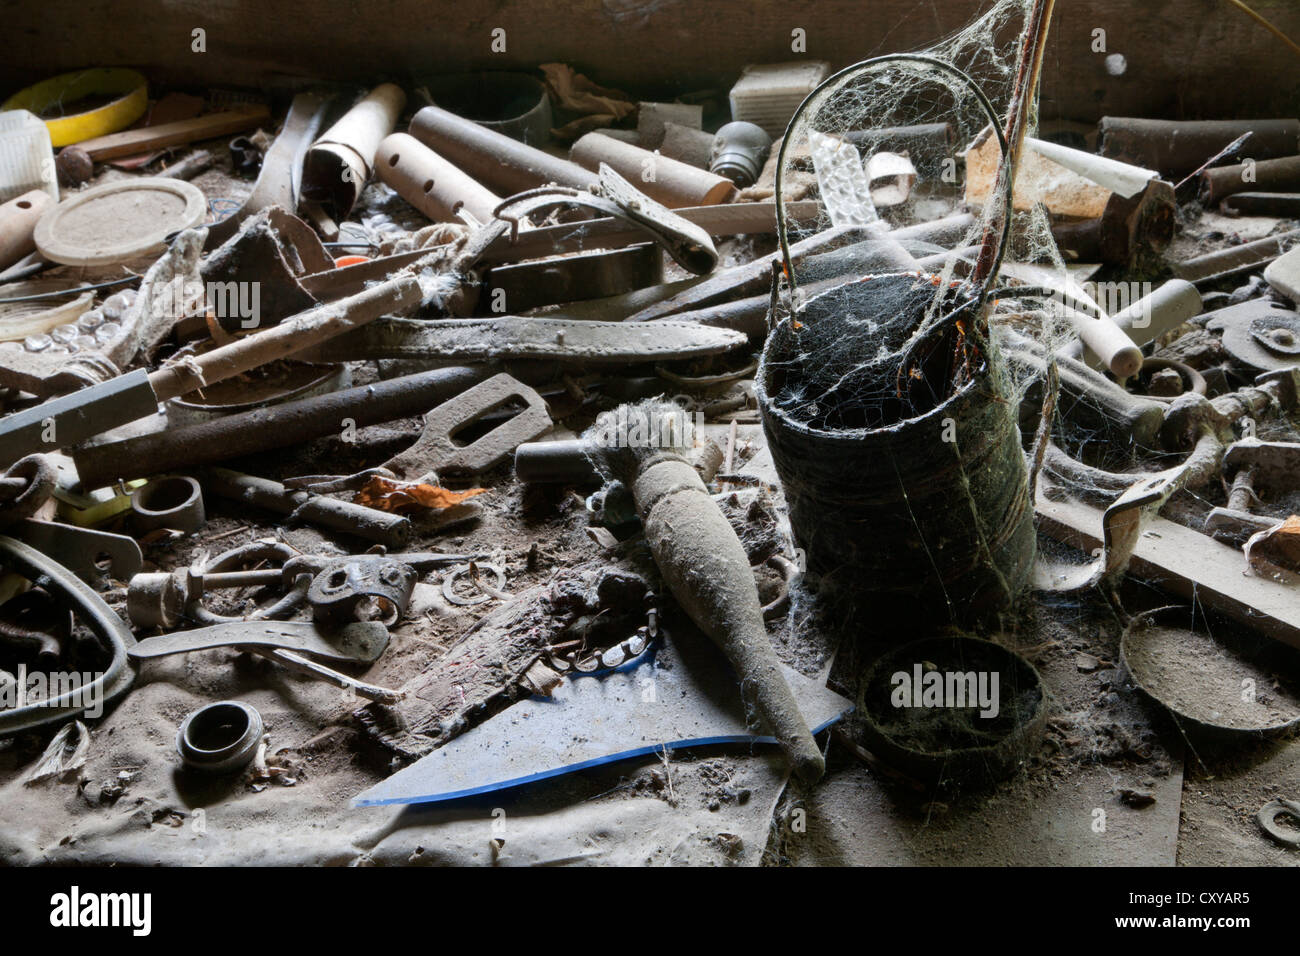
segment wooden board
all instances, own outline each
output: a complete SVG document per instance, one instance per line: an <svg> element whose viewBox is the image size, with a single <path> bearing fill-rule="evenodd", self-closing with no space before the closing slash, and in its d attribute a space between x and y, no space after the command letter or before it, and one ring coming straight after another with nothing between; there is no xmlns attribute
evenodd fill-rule
<svg viewBox="0 0 1300 956"><path fill-rule="evenodd" d="M124 131L84 141L76 145L96 161L103 161L229 135L269 123L271 117L269 109L264 105L208 114L190 119Z"/></svg>
<svg viewBox="0 0 1300 956"><path fill-rule="evenodd" d="M1150 581L1170 592L1220 612L1230 618L1282 642L1300 648L1300 585L1274 581L1248 573L1243 552L1162 517L1146 519L1129 567L1129 574ZM1035 509L1041 530L1060 541L1089 552L1102 546L1102 510L1075 502L1054 502L1039 496Z"/></svg>
<svg viewBox="0 0 1300 956"><path fill-rule="evenodd" d="M683 93L712 87L724 96L745 64L786 61L803 56L830 61L834 70L875 55L919 49L964 26L990 7L987 0L918 3L914 0L801 0L755 3L750 0L503 0L490 4L429 4L420 0L359 4L349 0L320 0L311 7L309 30L300 5L179 0L125 15L118 4L47 0L41 3L9 4L5 14L6 55L0 59L0 87L11 91L36 80L91 64L129 64L143 70L152 82L293 89L303 77L368 84L383 76L406 81L472 69L534 69L542 62L567 62L600 83L624 89L643 99L670 100ZM1042 117L1093 121L1107 114L1174 118L1295 115L1297 97L1297 59L1283 43L1222 0L1091 0L1057 4L1044 64ZM1250 0L1255 9L1293 37L1300 36L1300 5L1291 0ZM1106 72L1105 55L1118 53L1127 59L1127 72L1115 78ZM792 52L792 30L806 37L806 52ZM1105 30L1106 53L1093 52L1096 30ZM504 31L505 52L492 50L495 30ZM194 51L196 29L203 29L203 52Z"/></svg>

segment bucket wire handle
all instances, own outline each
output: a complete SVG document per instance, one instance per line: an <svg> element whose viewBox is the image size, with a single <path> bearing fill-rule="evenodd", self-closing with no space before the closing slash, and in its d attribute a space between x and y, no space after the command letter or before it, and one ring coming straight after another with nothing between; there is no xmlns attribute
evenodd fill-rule
<svg viewBox="0 0 1300 956"><path fill-rule="evenodd" d="M985 93L969 75L947 63L926 55L905 53L875 57L850 66L825 79L803 100L789 121L779 150L775 181L777 232L782 257L783 271L789 283L792 297L798 286L790 253L783 186L786 152L790 145L794 128L808 107L828 88L858 73L865 73L890 64L903 63L920 64L959 82L971 93L986 116L999 144L1002 160L999 167L999 175L1004 195L1003 223L993 267L981 285L976 301L982 304L990 287L997 276L1009 236L1013 214L1011 181L1006 169L1009 148L996 111Z"/></svg>

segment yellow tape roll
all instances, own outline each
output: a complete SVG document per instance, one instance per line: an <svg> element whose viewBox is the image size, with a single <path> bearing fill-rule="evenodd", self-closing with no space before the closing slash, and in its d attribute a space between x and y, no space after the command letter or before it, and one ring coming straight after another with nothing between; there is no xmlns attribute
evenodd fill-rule
<svg viewBox="0 0 1300 956"><path fill-rule="evenodd" d="M0 109L25 109L41 117L63 104L71 104L90 96L112 96L117 98L99 107L73 115L44 119L50 134L52 146L56 148L125 129L144 114L148 103L147 80L138 71L122 68L94 68L58 75L27 88L11 96Z"/></svg>

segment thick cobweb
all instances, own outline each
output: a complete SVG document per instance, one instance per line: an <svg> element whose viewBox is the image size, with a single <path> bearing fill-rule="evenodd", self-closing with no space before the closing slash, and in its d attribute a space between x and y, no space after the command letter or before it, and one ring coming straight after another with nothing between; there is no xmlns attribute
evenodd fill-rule
<svg viewBox="0 0 1300 956"><path fill-rule="evenodd" d="M869 60L830 78L804 103L781 144L780 180L788 212L800 201L800 216L784 215L783 242L791 257L775 317L793 315L794 347L786 356L769 349L774 385L769 397L782 412L814 429L878 428L917 417L942 402L979 372L1001 400L1019 406L1027 449L1042 424L1040 410L1053 357L1077 338L1070 317L1100 310L1070 274L1053 238L1049 215L1042 204L1010 213L1001 180L968 202L965 153L971 144L999 138L1016 82L1021 36L1033 0L998 0L976 20L927 49ZM1063 420L1053 413L1049 423L1055 444L1099 467L1121 471L1136 468L1133 447L1115 448L1107 433L1106 409L1099 405ZM990 234L1001 238L998 268L979 281L972 278L981 245ZM1036 102L1029 115L1028 136L1036 135ZM1091 403L1087 395L1069 400L1075 405ZM910 275L910 283L888 277Z"/></svg>
<svg viewBox="0 0 1300 956"><path fill-rule="evenodd" d="M955 308L1009 282L1006 269L977 284L968 278L988 230L1000 234L1005 212L1003 191L995 188L962 224L966 184L965 149L1003 123L1015 79L1019 36L1031 0L1001 0L965 28L917 54L882 57L836 75L807 100L782 143L781 179L786 200L816 199L816 216L786 219L785 239L793 254L789 311L801 312L814 298L848 279L862 280L821 309L809 309L799 320L832 322L835 331L808 337L808 351L795 359L802 369L817 369L819 382L788 376L791 390L776 399L816 423L844 403L890 403L889 392L918 381L916 369L905 367L937 322L952 321ZM1041 206L1013 216L1003 255L1006 260L1037 265L1037 284L1063 290L1072 286ZM1034 314L1016 317L1017 301L1007 300L989 320L994 324L1014 324L1053 349L1067 343L1072 332L1061 311L1050 301L1027 300ZM999 375L1011 401L1020 399L1044 370L998 362ZM919 414L939 395L957 385L971 362L967 355L951 381L924 382L916 408L889 407L882 414ZM915 289L930 293L922 309L916 293L871 280L879 274L919 272ZM1003 340L971 342L983 363ZM849 421L861 417L858 408L842 413ZM900 311L899 295L907 297L907 308Z"/></svg>
<svg viewBox="0 0 1300 956"><path fill-rule="evenodd" d="M785 217L783 243L790 253L774 319L790 318L769 340L764 383L772 406L799 426L830 432L880 429L919 418L975 380L991 399L1017 407L1026 456L1032 460L1036 435L1047 434L1067 452L1116 470L1139 470L1132 446L1115 451L1101 406L1062 422L1044 397L1056 394L1054 355L1075 340L1063 303L1088 311L1052 237L1048 213L1040 206L1012 214L1001 181L978 203L967 207L965 149L990 136L998 139L1016 79L1019 38L1032 0L999 0L980 19L917 55L885 57L836 74L804 103L782 142L778 195L788 203L815 200L817 214ZM980 248L990 234L1001 239L999 269L973 279ZM1117 488L1090 484L1087 472L1054 476L1093 498L1114 499ZM795 600L793 617L820 617L827 607L825 593L812 602L805 593ZM1053 560L1087 562L1092 556L1062 550Z"/></svg>

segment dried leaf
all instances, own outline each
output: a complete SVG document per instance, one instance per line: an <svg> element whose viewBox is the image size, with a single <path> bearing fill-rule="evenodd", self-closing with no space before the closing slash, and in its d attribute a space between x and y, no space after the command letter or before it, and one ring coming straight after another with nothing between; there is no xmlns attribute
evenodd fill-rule
<svg viewBox="0 0 1300 956"><path fill-rule="evenodd" d="M362 505L384 511L395 512L427 510L443 510L485 492L485 488L475 488L462 491L455 491L427 484L414 484L395 481L374 475L358 492L354 501Z"/></svg>
<svg viewBox="0 0 1300 956"><path fill-rule="evenodd" d="M1249 565L1256 573L1274 577L1280 572L1300 573L1300 517L1293 515L1276 526L1253 535L1247 543L1244 550Z"/></svg>

